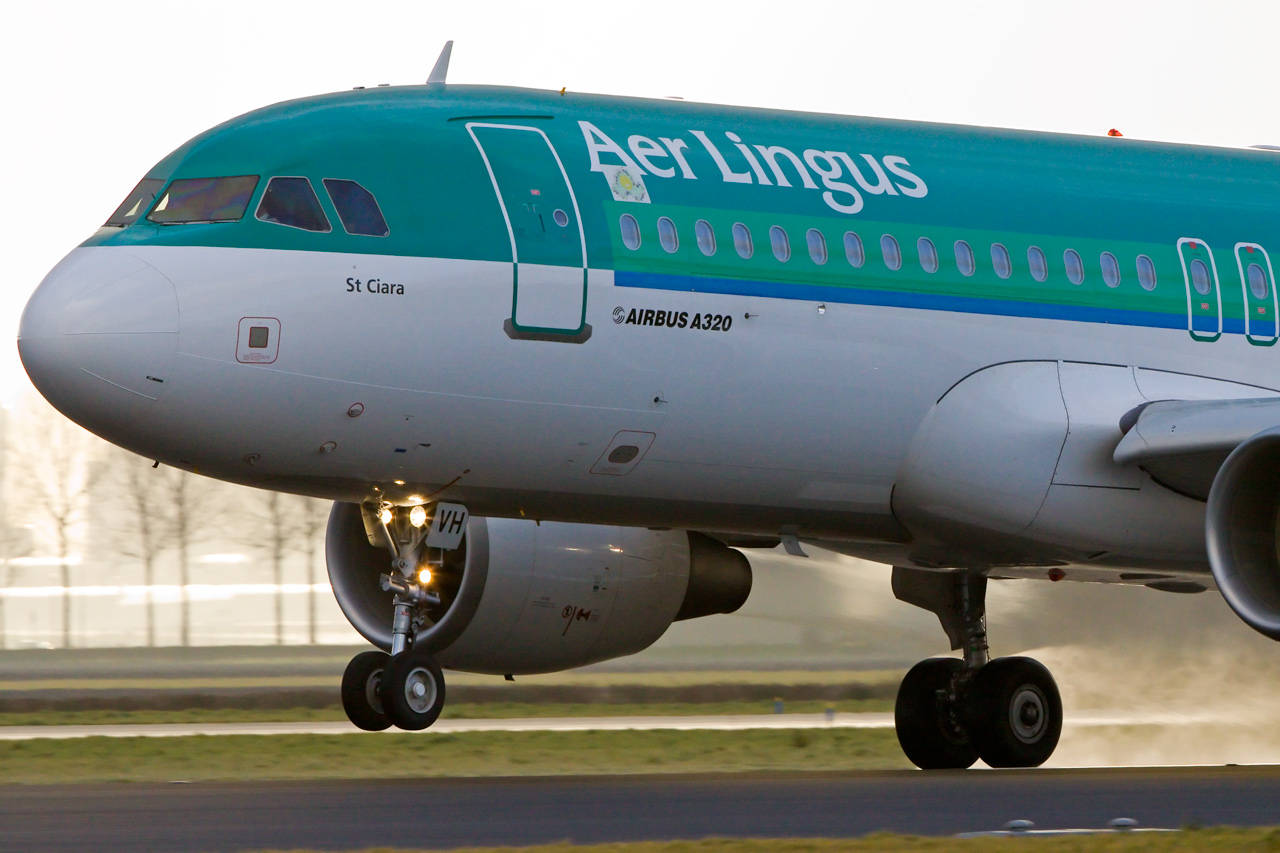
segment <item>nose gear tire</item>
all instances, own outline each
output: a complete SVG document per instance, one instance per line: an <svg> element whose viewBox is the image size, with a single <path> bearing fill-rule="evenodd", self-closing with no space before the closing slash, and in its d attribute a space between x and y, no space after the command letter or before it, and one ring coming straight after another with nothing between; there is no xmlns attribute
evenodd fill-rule
<svg viewBox="0 0 1280 853"><path fill-rule="evenodd" d="M441 667L428 652L410 649L391 658L382 676L380 694L384 712L394 725L405 730L415 731L427 728L437 720L443 708L445 699L445 683Z"/></svg>
<svg viewBox="0 0 1280 853"><path fill-rule="evenodd" d="M1048 670L1036 660L1024 657L1007 657L994 659L976 672L967 689L967 728L981 758L992 768L1038 767L1051 756L1059 740L1063 718L1062 704L1056 684Z"/></svg>
<svg viewBox="0 0 1280 853"><path fill-rule="evenodd" d="M931 658L916 664L905 676L899 688L895 705L895 728L899 742L906 756L921 769L965 769L975 762L979 753L957 720L958 710L954 704L953 684L964 666L960 660L951 658Z"/></svg>
<svg viewBox="0 0 1280 853"><path fill-rule="evenodd" d="M382 651L367 651L356 655L348 664L344 672L341 685L341 696L343 708L351 722L360 729L367 731L380 731L391 727L391 721L384 712L379 692L383 672L391 657Z"/></svg>

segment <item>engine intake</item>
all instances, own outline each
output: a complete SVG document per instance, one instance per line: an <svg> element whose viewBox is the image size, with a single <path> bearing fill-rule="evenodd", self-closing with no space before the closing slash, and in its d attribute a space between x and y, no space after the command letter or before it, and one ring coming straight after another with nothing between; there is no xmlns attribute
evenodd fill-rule
<svg viewBox="0 0 1280 853"><path fill-rule="evenodd" d="M477 672L513 674L555 671L637 652L656 642L674 620L735 611L747 600L751 587L751 570L743 554L699 533L471 517L460 549L446 553L444 565L434 570L430 589L434 598L414 610L413 645L430 649L444 667ZM362 636L378 647L390 650L394 593L380 588L379 576L389 570L390 554L370 541L359 504L336 503L330 515L325 553L332 587L344 615Z"/></svg>
<svg viewBox="0 0 1280 853"><path fill-rule="evenodd" d="M1242 620L1259 632L1280 641L1280 542L1277 538L1277 520L1280 508L1280 427L1261 432L1237 446L1218 471L1209 494L1206 521L1207 550L1214 579L1227 602Z"/></svg>

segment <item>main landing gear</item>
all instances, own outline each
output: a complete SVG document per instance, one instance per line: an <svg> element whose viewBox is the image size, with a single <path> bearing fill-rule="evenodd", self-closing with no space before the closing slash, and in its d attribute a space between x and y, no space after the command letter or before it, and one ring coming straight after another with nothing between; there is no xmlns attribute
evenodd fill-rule
<svg viewBox="0 0 1280 853"><path fill-rule="evenodd" d="M381 731L393 726L412 731L426 729L438 719L445 703L445 684L442 669L428 649L413 647L413 637L422 624L421 605L439 604L439 597L431 590L432 564L420 562L428 530L423 508L384 507L377 514L366 512L366 525L378 532L392 555L392 572L381 576L380 581L383 591L394 592L391 652L369 651L358 654L350 661L343 675L341 693L343 708L354 725L367 731Z"/></svg>
<svg viewBox="0 0 1280 853"><path fill-rule="evenodd" d="M908 758L921 769L966 769L979 758L992 767L1036 767L1048 759L1058 743L1063 717L1061 701L1054 679L1042 664L1026 656L989 659L985 623L986 577L970 572L934 572L898 567L893 568L893 588L896 598L935 612L955 649L963 649L963 659L933 658L918 663L906 675L899 689L895 706L895 725L899 742Z"/></svg>

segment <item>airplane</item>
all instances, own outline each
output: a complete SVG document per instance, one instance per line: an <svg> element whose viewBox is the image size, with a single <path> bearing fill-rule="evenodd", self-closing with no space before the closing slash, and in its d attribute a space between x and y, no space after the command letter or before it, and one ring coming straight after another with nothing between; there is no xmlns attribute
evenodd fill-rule
<svg viewBox="0 0 1280 853"><path fill-rule="evenodd" d="M508 676L560 670L643 651L675 621L737 610L751 591L751 548L826 549L888 564L896 597L935 613L957 657L928 658L905 674L895 702L895 729L906 756L921 769L1040 766L1061 735L1063 705L1051 673L1033 658L990 656L984 603L988 579L1022 578L1133 584L1176 594L1218 589L1246 625L1279 640L1280 313L1270 252L1280 247L1271 214L1280 183L1275 151L1209 147L447 83L448 44L425 85L362 88L266 106L205 131L154 165L101 228L51 270L25 306L17 346L32 383L69 419L149 460L240 484L333 500L325 548L332 589L347 620L376 648L354 656L342 678L342 704L356 727L425 729L444 708L444 668Z"/></svg>

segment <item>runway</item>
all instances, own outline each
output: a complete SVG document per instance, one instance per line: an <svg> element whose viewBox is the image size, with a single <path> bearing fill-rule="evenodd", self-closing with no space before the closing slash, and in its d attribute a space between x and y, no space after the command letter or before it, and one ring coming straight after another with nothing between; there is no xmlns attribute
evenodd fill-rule
<svg viewBox="0 0 1280 853"><path fill-rule="evenodd" d="M1134 818L1144 827L1179 827L1185 825L1264 825L1280 822L1280 767L1062 771L922 772L917 771L755 776L672 776L474 779L0 787L0 851L112 849L122 851L228 851L253 848L361 849L376 846L417 847L532 844L565 839L586 842L707 837L856 836L879 830L938 835L998 828L1011 818L1031 819L1038 828L1101 828L1114 817Z"/></svg>
<svg viewBox="0 0 1280 853"><path fill-rule="evenodd" d="M842 728L893 728L893 714L883 713L785 714L751 715L552 717L476 719L442 719L420 735L499 731L669 730L714 730ZM279 722L17 726L0 727L0 740L63 739L95 736L118 737L153 737L309 734L331 735L361 733L347 721ZM1167 727L1221 723L1221 714L1089 713L1072 714L1063 726L1068 729L1133 725L1156 725Z"/></svg>

